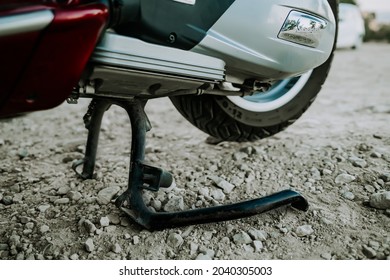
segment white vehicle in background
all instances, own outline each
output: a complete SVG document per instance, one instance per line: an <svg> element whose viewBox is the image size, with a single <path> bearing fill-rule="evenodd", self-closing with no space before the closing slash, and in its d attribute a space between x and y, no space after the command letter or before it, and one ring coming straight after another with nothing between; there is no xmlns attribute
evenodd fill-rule
<svg viewBox="0 0 390 280"><path fill-rule="evenodd" d="M355 49L360 47L363 42L363 38L365 34L365 29L364 20L362 16L361 12L358 6L351 4L343 3L339 3L339 26L337 42L337 48L350 48Z"/></svg>

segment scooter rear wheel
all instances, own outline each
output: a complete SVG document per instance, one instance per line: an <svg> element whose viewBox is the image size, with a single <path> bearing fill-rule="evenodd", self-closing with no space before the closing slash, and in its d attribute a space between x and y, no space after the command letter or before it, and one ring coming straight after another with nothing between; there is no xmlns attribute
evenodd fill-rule
<svg viewBox="0 0 390 280"><path fill-rule="evenodd" d="M260 93L250 97L229 97L209 95L196 96L192 95L178 96L171 97L171 101L178 110L187 120L200 129L210 135L218 139L228 141L252 141L270 136L283 130L293 123L305 112L315 99L327 77L332 61L335 44L331 55L325 63L299 77L282 80L276 83L271 89L264 93ZM329 0L329 2L337 18L337 0Z"/></svg>

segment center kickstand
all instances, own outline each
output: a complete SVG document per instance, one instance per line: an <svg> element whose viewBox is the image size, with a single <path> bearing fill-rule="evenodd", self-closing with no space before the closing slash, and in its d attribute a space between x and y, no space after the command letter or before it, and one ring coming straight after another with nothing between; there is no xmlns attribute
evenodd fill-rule
<svg viewBox="0 0 390 280"><path fill-rule="evenodd" d="M160 230L165 228L169 228L196 224L217 222L247 217L262 213L285 205L290 205L297 209L305 211L308 209L308 203L304 197L298 193L292 190L286 190L263 197L247 201L232 204L175 212L153 212L145 205L142 195L144 190L158 191L160 187L165 188L169 187L173 181L171 174L159 168L147 165L143 163L145 155L146 132L150 130L151 126L144 110L146 100L136 99L130 100L94 99L91 103L84 119L86 126L89 131L85 156L83 160L76 162L72 167L77 173L76 169L79 165L83 165L83 172L79 175L85 179L93 177L100 128L103 115L110 107L113 104L117 105L126 110L130 118L132 130L132 136L130 162L130 168L128 182L128 189L116 199L115 204L132 218L137 223L150 230Z"/></svg>

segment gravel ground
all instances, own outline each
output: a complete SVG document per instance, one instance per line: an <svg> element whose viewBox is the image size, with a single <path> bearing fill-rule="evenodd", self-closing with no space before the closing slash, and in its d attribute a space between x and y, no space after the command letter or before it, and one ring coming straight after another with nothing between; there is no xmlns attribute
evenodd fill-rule
<svg viewBox="0 0 390 280"><path fill-rule="evenodd" d="M55 109L0 121L0 259L286 259L390 259L390 101L389 96L390 44L366 44L358 51L338 50L330 75L318 98L306 114L288 129L273 137L252 143L220 143L212 146L206 143L207 136L192 126L176 112L168 99L152 100L147 107L153 128L148 137L147 161L173 172L176 184L168 191L144 194L146 202L156 210L173 210L229 203L257 197L291 187L300 192L309 200L310 208L305 214L287 206L249 218L226 222L150 232L132 223L111 201L117 194L126 189L130 130L127 118L119 108L111 108L103 121L96 179L81 181L70 168L73 161L82 158L87 133L81 120L88 104L86 99L76 105L65 104ZM218 180L228 181L229 188L221 189L216 184Z"/></svg>

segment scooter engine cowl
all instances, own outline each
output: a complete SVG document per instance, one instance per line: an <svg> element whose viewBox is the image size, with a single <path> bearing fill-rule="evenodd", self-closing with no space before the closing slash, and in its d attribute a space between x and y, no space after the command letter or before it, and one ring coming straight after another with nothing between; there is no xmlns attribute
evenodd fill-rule
<svg viewBox="0 0 390 280"><path fill-rule="evenodd" d="M306 1L284 0L244 0L234 2L212 27L204 38L192 51L220 58L226 62L227 82L240 83L249 78L260 79L281 79L303 73L324 63L329 57L334 45L336 30L336 20L327 0L310 0Z"/></svg>

